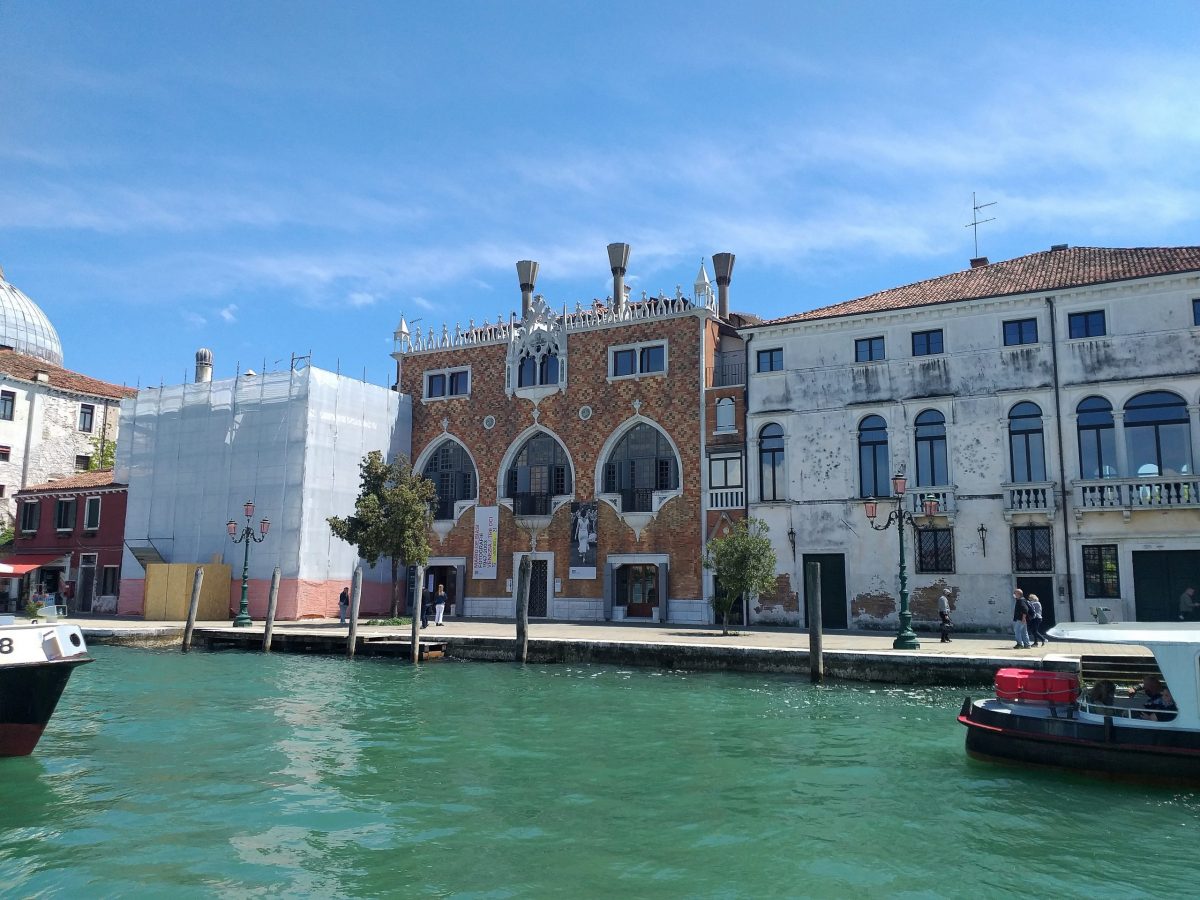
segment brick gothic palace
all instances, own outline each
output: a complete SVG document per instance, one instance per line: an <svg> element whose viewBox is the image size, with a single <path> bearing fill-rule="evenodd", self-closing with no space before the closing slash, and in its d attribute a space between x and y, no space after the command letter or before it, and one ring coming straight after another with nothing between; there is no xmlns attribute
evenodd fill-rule
<svg viewBox="0 0 1200 900"><path fill-rule="evenodd" d="M535 292L538 263L518 261L522 317L461 329L411 333L403 320L395 333L398 390L413 397L412 451L415 468L438 486L427 585L445 585L452 615L503 617L515 615L516 572L523 554L533 558L529 616L571 620L711 621L712 580L701 564L704 542L744 511L744 349L728 310L728 288L735 258L727 253L714 255L717 296L702 265L691 299L681 293L630 300L624 283L630 245L608 246L614 298L557 311Z"/></svg>

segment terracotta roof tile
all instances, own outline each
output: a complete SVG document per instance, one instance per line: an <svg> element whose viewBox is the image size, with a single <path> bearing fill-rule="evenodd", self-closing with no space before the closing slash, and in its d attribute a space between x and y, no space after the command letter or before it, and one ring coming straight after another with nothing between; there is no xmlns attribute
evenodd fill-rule
<svg viewBox="0 0 1200 900"><path fill-rule="evenodd" d="M119 399L137 396L137 389L116 385L80 374L54 365L46 361L23 354L11 349L0 348L0 374L6 374L18 380L34 383L36 372L45 371L49 378L49 385L57 389L97 397Z"/></svg>
<svg viewBox="0 0 1200 900"><path fill-rule="evenodd" d="M29 486L20 490L16 494L25 494L35 492L59 492L111 486L122 487L127 486L114 483L114 473L112 469L96 471L82 472L53 481Z"/></svg>
<svg viewBox="0 0 1200 900"><path fill-rule="evenodd" d="M1200 270L1200 246L1179 247L1113 248L1078 247L1044 251L887 290L845 302L770 320L751 328L947 303L1057 290L1104 283Z"/></svg>

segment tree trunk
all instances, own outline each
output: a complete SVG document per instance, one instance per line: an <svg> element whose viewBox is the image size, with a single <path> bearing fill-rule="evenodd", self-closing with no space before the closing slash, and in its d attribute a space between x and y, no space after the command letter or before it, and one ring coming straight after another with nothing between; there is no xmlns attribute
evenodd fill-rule
<svg viewBox="0 0 1200 900"><path fill-rule="evenodd" d="M524 555L521 561L518 572L518 581L516 603L516 660L523 664L527 662L528 634L528 602L532 567L529 555Z"/></svg>
<svg viewBox="0 0 1200 900"><path fill-rule="evenodd" d="M400 613L400 585L398 579L399 562L394 556L391 560L391 570L392 590L391 607L390 616L394 619L399 617Z"/></svg>

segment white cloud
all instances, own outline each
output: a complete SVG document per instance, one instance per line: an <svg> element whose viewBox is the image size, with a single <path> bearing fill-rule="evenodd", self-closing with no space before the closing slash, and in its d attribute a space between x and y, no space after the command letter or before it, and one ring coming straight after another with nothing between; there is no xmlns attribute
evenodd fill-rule
<svg viewBox="0 0 1200 900"><path fill-rule="evenodd" d="M201 315L193 311L184 311L182 314L185 323L194 328L203 327L206 323L206 319Z"/></svg>
<svg viewBox="0 0 1200 900"><path fill-rule="evenodd" d="M415 296L411 298L412 303L421 309L428 311L432 311L436 308L435 304L423 297L419 296Z"/></svg>
<svg viewBox="0 0 1200 900"><path fill-rule="evenodd" d="M236 304L229 304L218 311L218 315L227 323L233 323L237 321L236 314L238 308Z"/></svg>
<svg viewBox="0 0 1200 900"><path fill-rule="evenodd" d="M366 291L353 291L348 295L347 300L348 304L354 308L360 308L372 305L379 299L377 295Z"/></svg>

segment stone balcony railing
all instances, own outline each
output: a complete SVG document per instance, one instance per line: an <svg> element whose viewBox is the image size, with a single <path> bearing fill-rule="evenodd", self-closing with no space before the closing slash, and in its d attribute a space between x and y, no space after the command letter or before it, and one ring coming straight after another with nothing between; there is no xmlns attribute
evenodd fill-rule
<svg viewBox="0 0 1200 900"><path fill-rule="evenodd" d="M924 516L923 504L926 497L931 495L938 500L938 509L936 515L948 517L953 520L957 512L955 486L950 485L916 487L910 485L905 495L905 508L915 516Z"/></svg>
<svg viewBox="0 0 1200 900"><path fill-rule="evenodd" d="M1025 483L1008 483L1002 484L1004 507L1003 513L1006 520L1011 520L1013 514L1039 514L1052 517L1056 508L1056 501L1053 482L1027 482Z"/></svg>
<svg viewBox="0 0 1200 900"><path fill-rule="evenodd" d="M720 489L710 489L708 508L712 510L719 510L742 509L745 505L745 494L743 488L722 488Z"/></svg>
<svg viewBox="0 0 1200 900"><path fill-rule="evenodd" d="M1200 477L1192 476L1112 478L1073 482L1073 506L1076 519L1089 512L1121 512L1127 519L1134 510L1200 509Z"/></svg>

